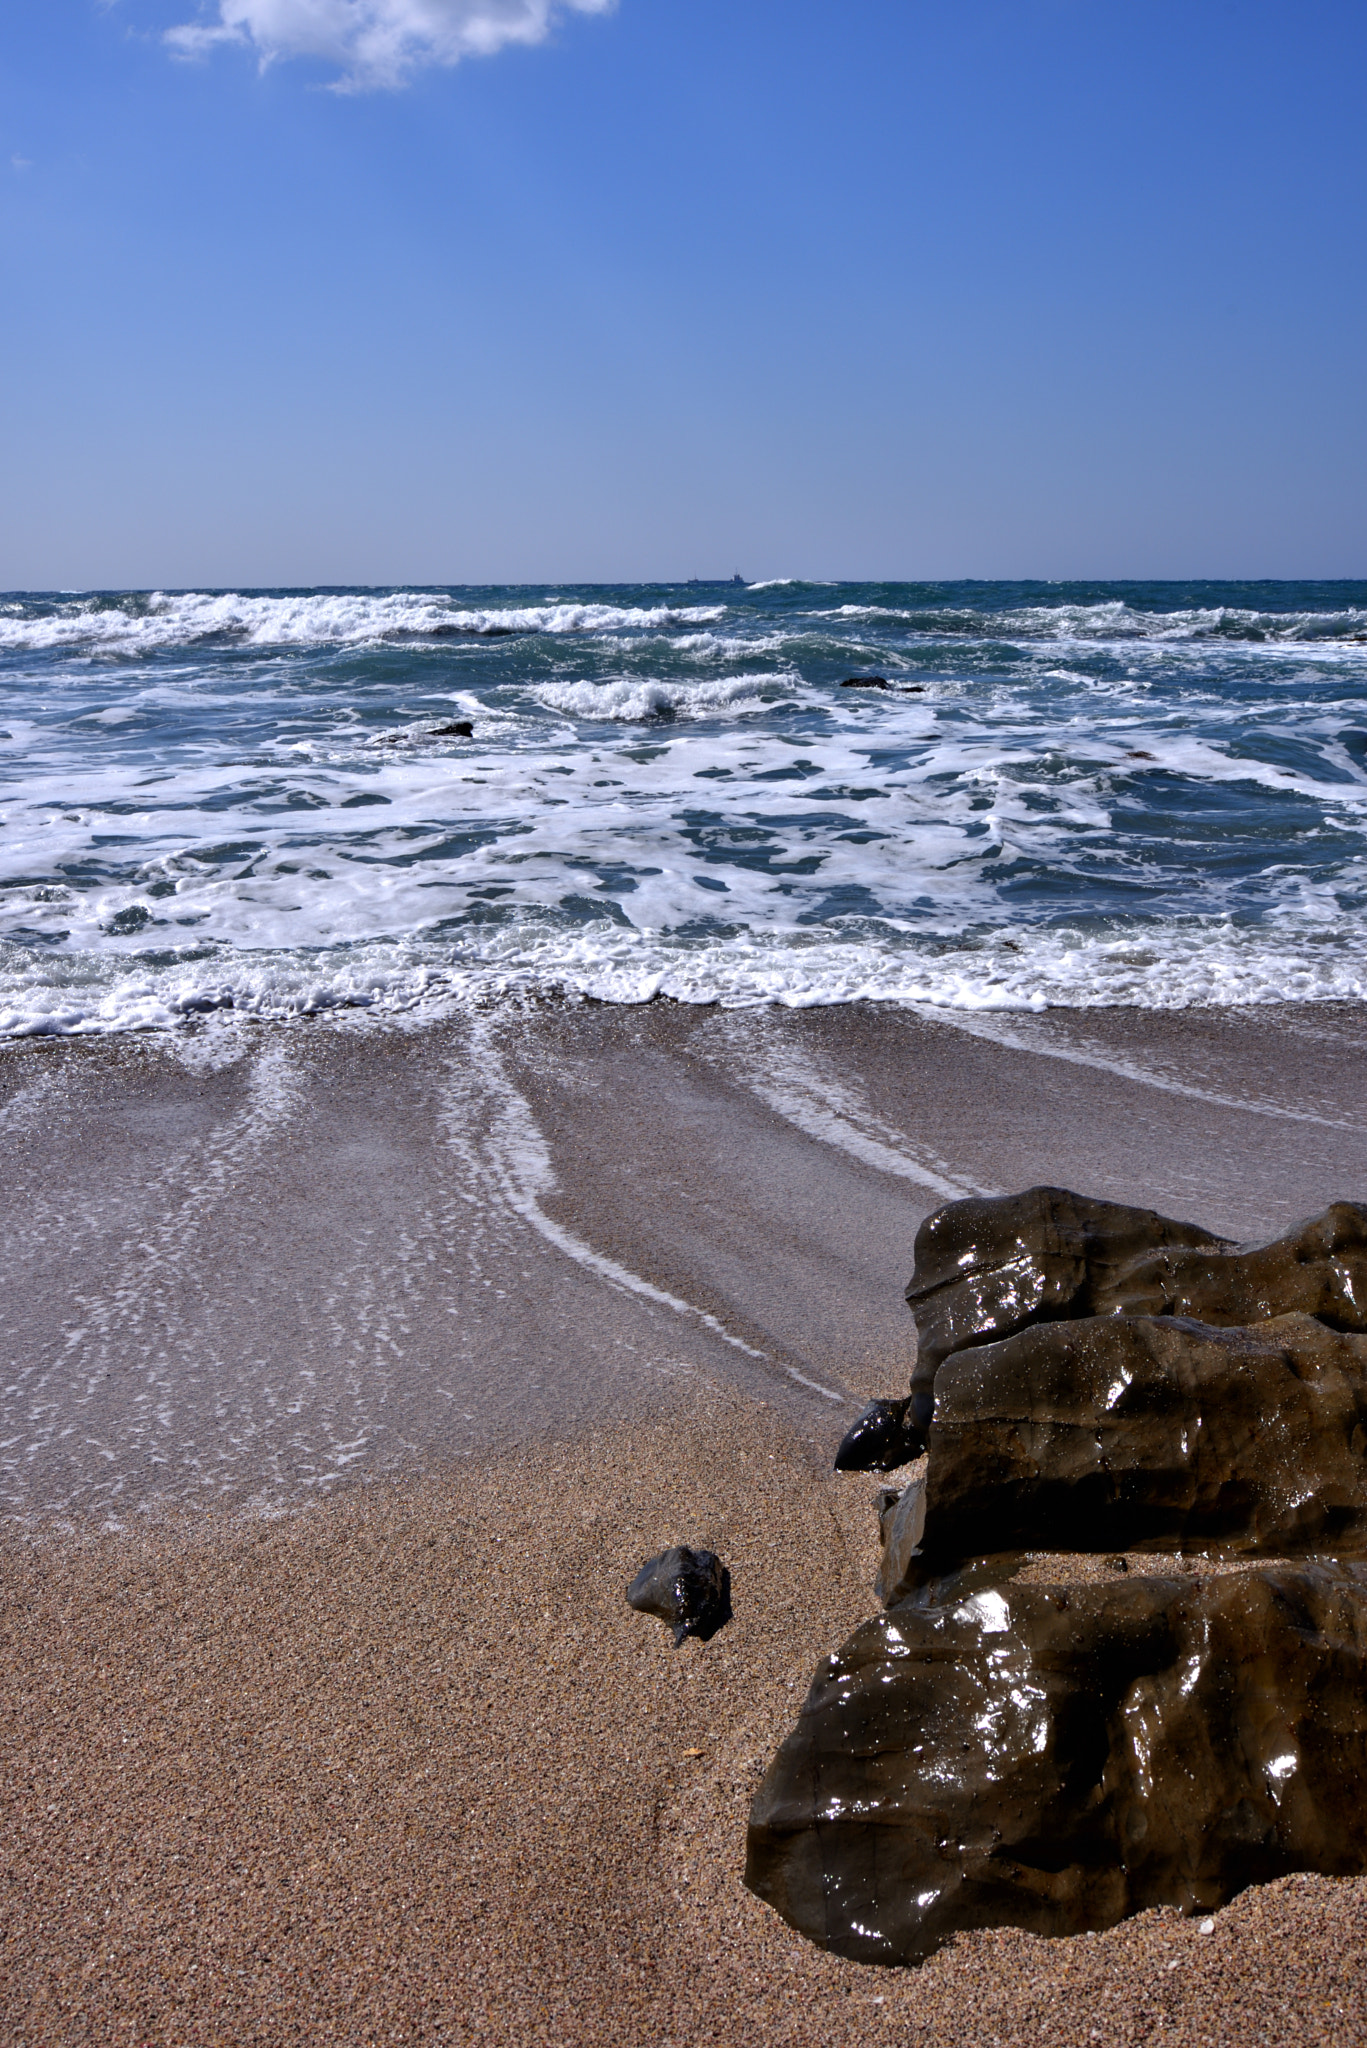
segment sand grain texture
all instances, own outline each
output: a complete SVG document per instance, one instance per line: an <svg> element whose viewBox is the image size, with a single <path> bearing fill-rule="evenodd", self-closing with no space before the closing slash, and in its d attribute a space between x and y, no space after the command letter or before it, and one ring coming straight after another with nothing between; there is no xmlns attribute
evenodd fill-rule
<svg viewBox="0 0 1367 2048"><path fill-rule="evenodd" d="M964 1938L916 1972L869 1971L810 1949L740 1886L747 1805L764 1764L790 1724L818 1658L873 1609L874 1489L865 1475L828 1475L819 1445L772 1409L715 1389L680 1418L527 1449L499 1462L360 1486L279 1520L192 1516L100 1535L10 1526L3 1536L2 2026L8 2043L793 2043L1343 2043L1367 2041L1367 1882L1294 1879L1236 1900L1205 1937L1175 1914L1149 1914L1106 1935L1052 1943L1008 1931ZM673 1650L662 1626L627 1609L622 1591L637 1563L672 1540L714 1547L734 1572L736 1620L711 1643Z"/></svg>

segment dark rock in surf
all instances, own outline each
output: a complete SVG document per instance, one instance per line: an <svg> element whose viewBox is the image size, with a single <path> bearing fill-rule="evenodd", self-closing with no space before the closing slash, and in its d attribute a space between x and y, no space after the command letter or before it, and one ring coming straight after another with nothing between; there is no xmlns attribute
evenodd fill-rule
<svg viewBox="0 0 1367 2048"><path fill-rule="evenodd" d="M835 1455L834 1469L838 1471L893 1471L915 1459L924 1448L924 1436L907 1420L910 1397L898 1401L876 1400L866 1407L842 1438Z"/></svg>
<svg viewBox="0 0 1367 2048"><path fill-rule="evenodd" d="M1008 1198L976 1198L947 1205L928 1218L917 1233L915 1271L905 1294L918 1324L918 1358L912 1381L912 1421L924 1430L930 1422L937 1368L953 1351L1006 1338L1033 1323L1114 1314L1183 1316L1218 1325L1244 1325L1300 1310L1340 1329L1367 1331L1367 1207L1340 1202L1269 1245L1247 1248L1154 1212L1088 1199L1058 1188L1038 1187Z"/></svg>
<svg viewBox="0 0 1367 2048"><path fill-rule="evenodd" d="M633 1609L656 1615L672 1628L676 1648L690 1635L706 1642L732 1618L729 1572L713 1552L677 1546L644 1563L625 1594Z"/></svg>
<svg viewBox="0 0 1367 2048"><path fill-rule="evenodd" d="M1367 1336L1340 1332L1302 1311L1247 1327L1220 1328L1180 1317L1109 1316L1030 1327L1003 1341L958 1352L940 1366L916 1545L932 1557L953 1558L1024 1548L1049 1551L1200 1550L1228 1555L1291 1556L1320 1551L1367 1556Z"/></svg>
<svg viewBox="0 0 1367 2048"><path fill-rule="evenodd" d="M918 684L891 680L885 677L871 675L848 677L841 682L840 688L870 688L892 690L906 694L924 694L924 686Z"/></svg>
<svg viewBox="0 0 1367 2048"><path fill-rule="evenodd" d="M467 720L460 720L430 729L430 736L468 738L473 737L473 723Z"/></svg>
<svg viewBox="0 0 1367 2048"><path fill-rule="evenodd" d="M751 1809L745 1883L811 1941L855 1960L895 1965L918 1962L962 1930L1009 1924L1054 1937L1109 1927L1128 1914L1165 1904L1189 1914L1216 1909L1246 1887L1298 1870L1351 1875L1367 1863L1367 1568L1281 1567L1201 1580L1136 1576L1100 1585L1007 1586L944 1605L904 1605L863 1625L819 1671L795 1729L772 1762Z"/></svg>

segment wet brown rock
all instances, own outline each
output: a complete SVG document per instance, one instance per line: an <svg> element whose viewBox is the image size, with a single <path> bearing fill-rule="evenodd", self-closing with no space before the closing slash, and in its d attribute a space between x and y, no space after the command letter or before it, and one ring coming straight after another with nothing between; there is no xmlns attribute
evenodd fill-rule
<svg viewBox="0 0 1367 2048"><path fill-rule="evenodd" d="M902 1606L863 1625L819 1671L795 1730L782 1745L752 1805L745 1883L810 1940L853 1959L897 1965L921 1960L960 1930L1010 1924L1052 1936L1111 1926L1125 1915L1166 1903L1189 1913L1212 1910L1246 1887L1298 1869L1345 1875L1367 1862L1367 1568L1282 1567L1204 1580L1136 1576L1103 1585L1007 1586L971 1594L957 1605Z"/></svg>
<svg viewBox="0 0 1367 2048"><path fill-rule="evenodd" d="M911 1597L922 1604L955 1600L981 1587L995 1585L1012 1576L1026 1560L1024 1551L964 1554L957 1558L928 1550L923 1543L926 1506L925 1474L921 1473L900 1494L885 1492L880 1513L881 1556L874 1588L884 1606L890 1608Z"/></svg>
<svg viewBox="0 0 1367 2048"><path fill-rule="evenodd" d="M914 1518L922 1550L953 1558L1019 1548L1078 1551L1203 1550L1227 1555L1284 1556L1320 1551L1367 1555L1367 1337L1338 1332L1300 1312L1246 1328L1223 1329L1178 1317L1103 1317L1027 1328L1011 1339L954 1354L941 1368L923 1493ZM909 1503L901 1511L905 1532L913 1519Z"/></svg>
<svg viewBox="0 0 1367 2048"><path fill-rule="evenodd" d="M881 1553L875 1589L884 1606L891 1607L910 1597L923 1604L956 1600L970 1591L997 1584L1013 1575L1027 1559L1024 1551L968 1553L955 1557L923 1547L926 1503L925 1473L923 1468L901 1492L885 1489L878 1499Z"/></svg>
<svg viewBox="0 0 1367 2048"><path fill-rule="evenodd" d="M1267 1246L1245 1248L1152 1212L1094 1200L1043 1186L1009 1198L977 1198L947 1205L926 1220L917 1235L915 1272L906 1292L918 1326L918 1361L912 1381L912 1419L923 1428L929 1423L937 1367L954 1351L1004 1338L1034 1323L1111 1314L1183 1316L1218 1325L1252 1324L1291 1311L1307 1312L1337 1329L1367 1331L1367 1207L1339 1202Z"/></svg>

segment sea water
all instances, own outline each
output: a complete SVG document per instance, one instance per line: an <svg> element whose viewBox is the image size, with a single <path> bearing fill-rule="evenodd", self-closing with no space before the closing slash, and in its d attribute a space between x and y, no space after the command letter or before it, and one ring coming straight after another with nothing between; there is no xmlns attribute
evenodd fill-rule
<svg viewBox="0 0 1367 2048"><path fill-rule="evenodd" d="M14 595L0 601L0 1030L12 1034L174 1027L211 1013L422 1016L505 991L743 1004L891 999L972 1009L1357 998L1367 993L1367 584L817 584L790 581L751 585L358 589Z"/></svg>

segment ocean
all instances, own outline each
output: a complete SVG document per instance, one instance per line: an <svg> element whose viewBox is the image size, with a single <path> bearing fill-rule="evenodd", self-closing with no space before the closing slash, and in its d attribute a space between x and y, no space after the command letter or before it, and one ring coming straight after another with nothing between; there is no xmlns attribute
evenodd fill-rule
<svg viewBox="0 0 1367 2048"><path fill-rule="evenodd" d="M210 1016L428 1018L501 994L800 1006L877 999L971 1010L1358 999L1367 993L1367 583L777 583L12 594L0 603L0 1031L9 1036L187 1028Z"/></svg>

